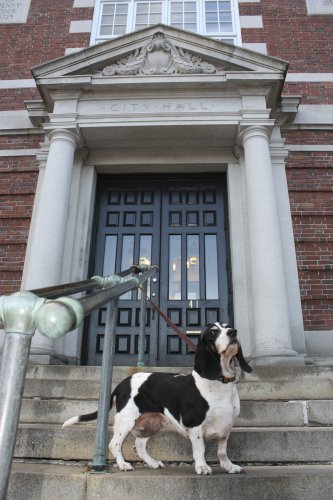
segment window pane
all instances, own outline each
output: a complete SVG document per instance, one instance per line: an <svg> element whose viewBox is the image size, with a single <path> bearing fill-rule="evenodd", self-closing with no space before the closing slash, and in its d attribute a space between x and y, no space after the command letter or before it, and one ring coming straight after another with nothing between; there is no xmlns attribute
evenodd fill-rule
<svg viewBox="0 0 333 500"><path fill-rule="evenodd" d="M169 238L169 300L181 300L181 239L181 235L170 235Z"/></svg>
<svg viewBox="0 0 333 500"><path fill-rule="evenodd" d="M212 1L209 1L205 3L206 11L206 12L209 11L216 11L217 9L217 5L215 1L211 2Z"/></svg>
<svg viewBox="0 0 333 500"><path fill-rule="evenodd" d="M151 258L152 240L152 236L150 235L141 235L140 238L140 245L139 264L142 265L151 265Z"/></svg>
<svg viewBox="0 0 333 500"><path fill-rule="evenodd" d="M232 19L231 18L231 13L220 13L219 19L220 17L220 22L228 22L230 23Z"/></svg>
<svg viewBox="0 0 333 500"><path fill-rule="evenodd" d="M113 33L113 26L111 25L112 26L107 26L101 27L100 32L99 34L102 35L111 36Z"/></svg>
<svg viewBox="0 0 333 500"><path fill-rule="evenodd" d="M161 15L159 14L153 13L155 14L151 14L149 20L149 24L156 24L160 22L161 20Z"/></svg>
<svg viewBox="0 0 333 500"><path fill-rule="evenodd" d="M216 22L217 20L217 13L213 13L209 12L206 15L206 20L207 24L209 22Z"/></svg>
<svg viewBox="0 0 333 500"><path fill-rule="evenodd" d="M102 17L102 21L101 22L102 26L110 24L113 24L114 16L115 15L106 15Z"/></svg>
<svg viewBox="0 0 333 500"><path fill-rule="evenodd" d="M222 10L231 10L231 4L230 0L228 1L220 1L219 4L219 9Z"/></svg>
<svg viewBox="0 0 333 500"><path fill-rule="evenodd" d="M218 299L218 277L217 254L217 242L216 235L205 235L205 270L206 292L206 299Z"/></svg>
<svg viewBox="0 0 333 500"><path fill-rule="evenodd" d="M186 263L187 271L187 300L196 300L200 299L200 291L199 268L199 235L187 235L187 259Z"/></svg>
<svg viewBox="0 0 333 500"><path fill-rule="evenodd" d="M103 276L109 276L115 273L116 254L117 240L117 236L106 236L105 241L104 257L103 268Z"/></svg>
<svg viewBox="0 0 333 500"><path fill-rule="evenodd" d="M128 6L127 2L126 4L117 4L117 13L120 14L124 13L127 14Z"/></svg>
<svg viewBox="0 0 333 500"><path fill-rule="evenodd" d="M140 238L139 259L139 265L146 265L150 266L151 264L152 248L152 235L141 235ZM148 286L147 293L149 297L150 295L150 280L148 280ZM142 291L138 290L138 299L142 298L141 297L141 292Z"/></svg>
<svg viewBox="0 0 333 500"><path fill-rule="evenodd" d="M194 12L188 12L190 13L185 13L185 24L190 23L196 23L197 17L196 13Z"/></svg>
<svg viewBox="0 0 333 500"><path fill-rule="evenodd" d="M162 11L162 4L160 3L151 3L150 6L151 4L150 12L153 13L161 13Z"/></svg>
<svg viewBox="0 0 333 500"><path fill-rule="evenodd" d="M212 32L217 32L219 31L219 27L217 23L207 23L206 27L207 31L207 32L211 33Z"/></svg>
<svg viewBox="0 0 333 500"><path fill-rule="evenodd" d="M126 236L123 236L122 258L121 259L121 270L124 270L129 268L133 265L134 253L134 235L130 235ZM131 290L125 294L121 296L121 300L126 299L130 300L132 295L132 294Z"/></svg>
<svg viewBox="0 0 333 500"><path fill-rule="evenodd" d="M183 20L183 13L175 13L171 14L171 22L182 22Z"/></svg>
<svg viewBox="0 0 333 500"><path fill-rule="evenodd" d="M115 26L113 31L113 35L120 35L125 33L126 31L126 25L118 25L120 26Z"/></svg>
<svg viewBox="0 0 333 500"><path fill-rule="evenodd" d="M136 17L136 24L144 24L148 23L148 14L138 14Z"/></svg>
<svg viewBox="0 0 333 500"><path fill-rule="evenodd" d="M116 20L116 24L119 25L126 25L127 19L127 15L124 15L120 14L122 15L117 15Z"/></svg>
<svg viewBox="0 0 333 500"><path fill-rule="evenodd" d="M171 11L174 12L183 12L183 2L171 2Z"/></svg>
<svg viewBox="0 0 333 500"><path fill-rule="evenodd" d="M148 12L148 4L146 3L137 3L137 13L144 13Z"/></svg>
<svg viewBox="0 0 333 500"><path fill-rule="evenodd" d="M184 2L184 8L185 12L196 12L196 3L194 2Z"/></svg>
<svg viewBox="0 0 333 500"><path fill-rule="evenodd" d="M106 14L111 14L109 13L113 14L114 12L115 4L104 4L103 9L103 17L105 13Z"/></svg>
<svg viewBox="0 0 333 500"><path fill-rule="evenodd" d="M189 31L197 32L197 24L187 24L187 22L185 25L185 29Z"/></svg>
<svg viewBox="0 0 333 500"><path fill-rule="evenodd" d="M232 24L230 23L221 23L220 30L220 32L231 32L233 31Z"/></svg>

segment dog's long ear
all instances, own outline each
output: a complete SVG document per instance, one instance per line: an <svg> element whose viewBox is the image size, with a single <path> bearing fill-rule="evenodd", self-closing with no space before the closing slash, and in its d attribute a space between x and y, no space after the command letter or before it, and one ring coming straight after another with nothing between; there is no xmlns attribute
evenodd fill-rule
<svg viewBox="0 0 333 500"><path fill-rule="evenodd" d="M209 348L209 346L204 345L203 340L199 339L196 350L195 357L194 369L201 377L206 378L210 380L218 380L221 376L222 372L218 356L213 352Z"/></svg>
<svg viewBox="0 0 333 500"><path fill-rule="evenodd" d="M248 373L252 373L252 369L246 361L243 355L242 349L239 343L238 353L236 355L240 368L244 371Z"/></svg>

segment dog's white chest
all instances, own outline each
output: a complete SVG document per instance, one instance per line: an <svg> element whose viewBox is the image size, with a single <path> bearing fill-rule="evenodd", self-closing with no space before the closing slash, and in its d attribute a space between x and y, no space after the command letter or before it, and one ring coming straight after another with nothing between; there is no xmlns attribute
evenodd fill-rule
<svg viewBox="0 0 333 500"><path fill-rule="evenodd" d="M223 436L231 431L233 424L240 411L240 403L237 388L235 384L223 384L218 381L209 381L207 380L202 383L202 379L197 381L197 385L202 395L206 400L209 405L205 420L203 424L205 439Z"/></svg>

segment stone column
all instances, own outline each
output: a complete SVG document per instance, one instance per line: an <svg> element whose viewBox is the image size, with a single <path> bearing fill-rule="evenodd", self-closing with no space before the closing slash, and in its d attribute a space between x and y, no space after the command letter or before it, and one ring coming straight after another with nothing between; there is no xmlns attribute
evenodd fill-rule
<svg viewBox="0 0 333 500"><path fill-rule="evenodd" d="M30 242L28 268L24 272L25 277L24 288L28 290L59 284L61 277L67 220L69 207L73 161L79 135L69 129L55 129L49 133L50 146L38 202L38 209L35 215L32 241ZM32 342L31 355L54 355L53 341L36 332Z"/></svg>
<svg viewBox="0 0 333 500"><path fill-rule="evenodd" d="M269 147L270 129L264 126L251 125L244 127L240 134L244 150L245 173L248 220L249 250L254 327L254 349L252 354L256 365L261 365L285 362L301 362L297 354L292 348L285 270L277 204L274 186L274 179Z"/></svg>

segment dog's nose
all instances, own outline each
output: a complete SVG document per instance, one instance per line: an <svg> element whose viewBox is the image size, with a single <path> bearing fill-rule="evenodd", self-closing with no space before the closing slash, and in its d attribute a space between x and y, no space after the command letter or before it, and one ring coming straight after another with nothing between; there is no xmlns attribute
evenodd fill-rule
<svg viewBox="0 0 333 500"><path fill-rule="evenodd" d="M236 336L237 332L237 330L235 329L231 329L233 328L229 329L227 332L227 335L231 337L232 336Z"/></svg>

